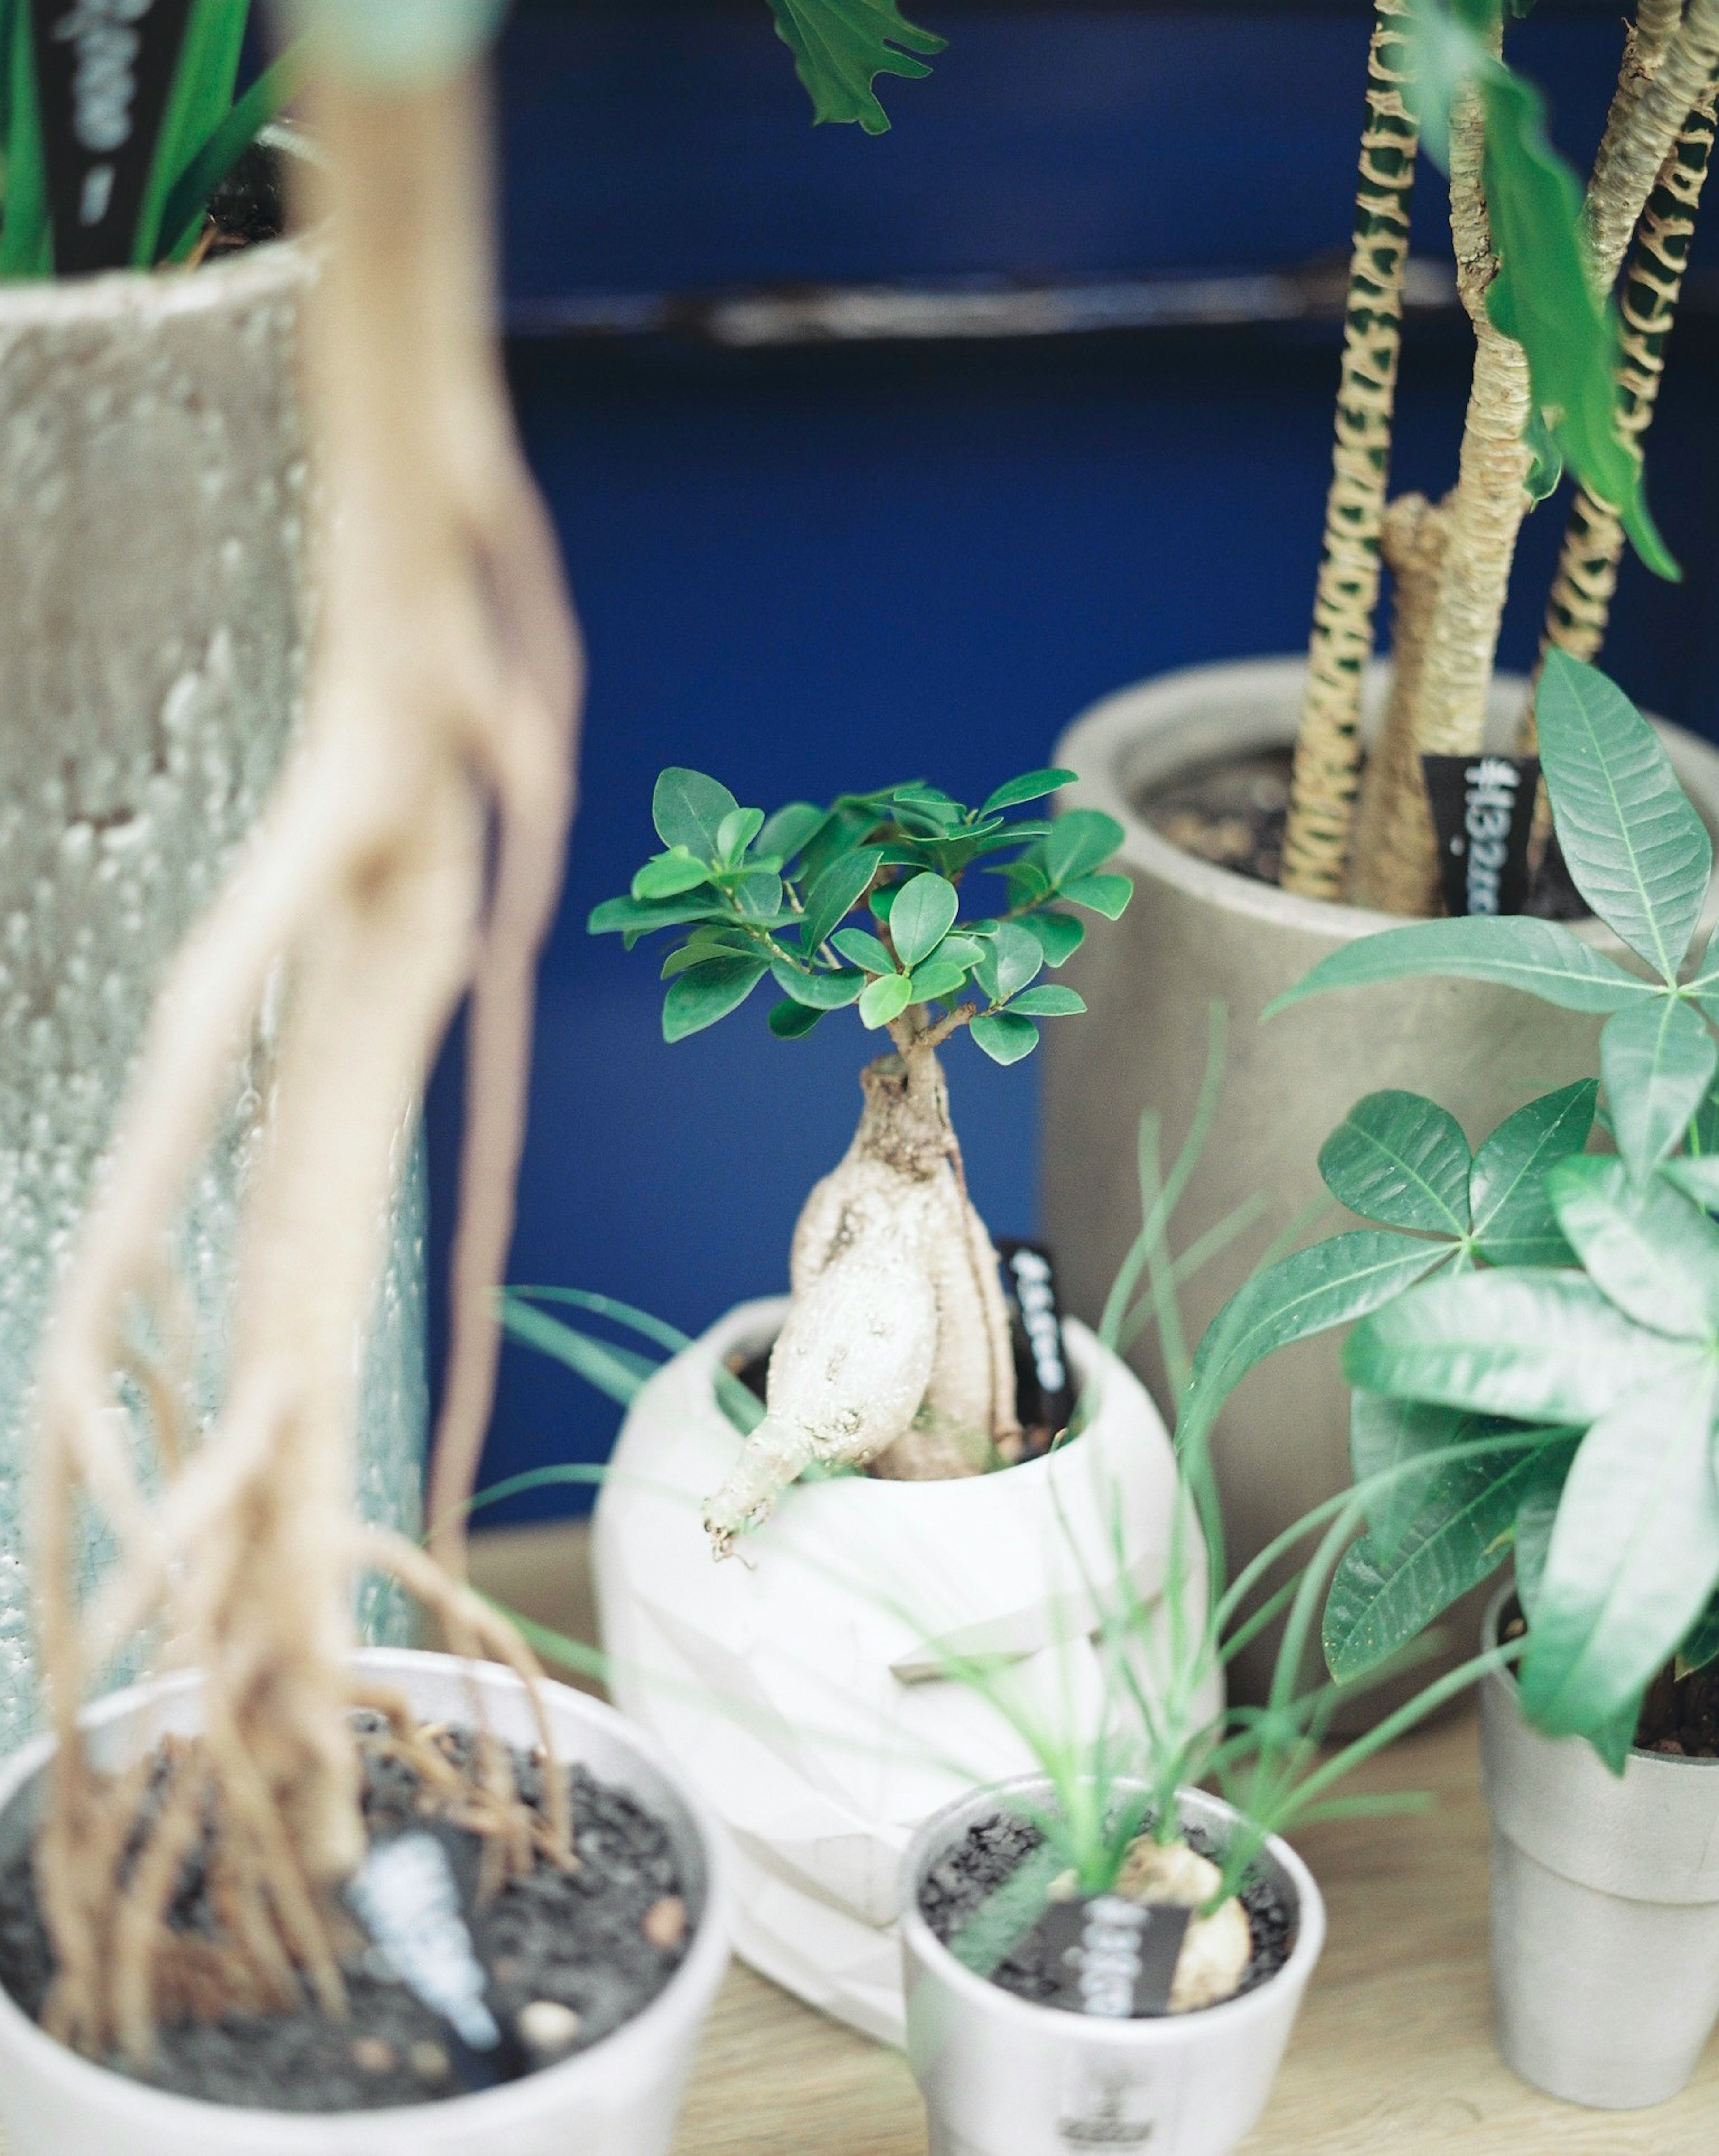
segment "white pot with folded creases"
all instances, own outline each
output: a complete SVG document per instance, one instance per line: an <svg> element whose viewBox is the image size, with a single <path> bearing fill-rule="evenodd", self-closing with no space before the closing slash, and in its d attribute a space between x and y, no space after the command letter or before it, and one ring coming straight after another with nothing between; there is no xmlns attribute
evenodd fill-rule
<svg viewBox="0 0 1719 2156"><path fill-rule="evenodd" d="M920 1893L932 1865L1013 1797L1046 1806L1054 1801L1049 1784L1031 1777L1021 1783L972 1794L926 1825L906 1856L901 1881L902 1934L906 1967L908 2057L926 2102L931 2156L1069 2156L1081 2150L1150 2151L1150 2156L1229 2156L1251 2131L1264 2110L1325 1937L1323 1900L1307 1866L1280 1837L1268 1839L1256 1866L1283 1897L1291 1913L1290 1950L1285 1964L1256 1988L1209 2008L1151 2018L1108 2020L1025 2000L970 1971L938 1940L920 1910ZM1178 1796L1184 1824L1203 1830L1220 1849L1235 1830L1239 1815L1218 1798L1184 1789Z"/></svg>
<svg viewBox="0 0 1719 2156"><path fill-rule="evenodd" d="M905 1483L853 1476L796 1485L728 1561L716 1563L702 1525L703 1501L721 1483L742 1440L717 1404L712 1375L723 1359L767 1348L783 1321L785 1300L741 1305L652 1378L630 1409L597 1507L594 1554L599 1611L616 1702L653 1731L729 1832L740 1877L736 1949L762 1972L825 2012L887 2042L904 2034L895 1893L901 1856L921 1822L966 1789L1024 1773L1034 1763L1025 1745L983 1699L946 1674L951 1655L1007 1657L1012 1688L1044 1716L1090 1736L1101 1719L1099 1671L1090 1636L1122 1577L1162 1614L1177 1481L1168 1435L1140 1383L1080 1325L1067 1327L1076 1382L1096 1379L1096 1411L1084 1434L1045 1458L969 1480ZM1175 1539L1188 1558L1187 1606L1197 1627L1204 1598L1203 1552L1192 1530Z"/></svg>
<svg viewBox="0 0 1719 2156"><path fill-rule="evenodd" d="M9 2156L667 2156L699 2034L727 1961L732 1888L721 1835L653 1744L602 1703L552 1682L544 1686L545 1703L560 1756L626 1789L664 1822L675 1854L694 1928L687 1953L661 1993L634 2019L564 2062L488 2090L414 2106L357 2112L284 2112L203 2102L150 2087L85 2059L48 2036L0 1989L0 2111ZM422 1720L469 1726L477 1696L490 1729L509 1743L535 1748L538 1727L520 1678L500 1666L404 1650L371 1649L355 1656L356 1669L403 1695ZM96 1763L115 1768L169 1731L194 1732L200 1722L200 1683L193 1672L138 1687L102 1701L84 1717ZM0 1768L0 1856L8 1856L30 1827L33 1789L52 1753L42 1739Z"/></svg>
<svg viewBox="0 0 1719 2156"><path fill-rule="evenodd" d="M1491 1955L1496 2036L1506 2061L1527 2081L1566 2102L1610 2109L1639 2108L1670 2099L1687 2083L1719 2018L1719 1762L1632 1751L1622 1777L1613 1775L1584 1738L1547 1738L1526 1721L1513 1672L1491 1673L1481 1686L1482 1778L1491 1820ZM1505 1590L1490 1606L1484 1638L1495 1645L1502 1611L1515 1590Z"/></svg>

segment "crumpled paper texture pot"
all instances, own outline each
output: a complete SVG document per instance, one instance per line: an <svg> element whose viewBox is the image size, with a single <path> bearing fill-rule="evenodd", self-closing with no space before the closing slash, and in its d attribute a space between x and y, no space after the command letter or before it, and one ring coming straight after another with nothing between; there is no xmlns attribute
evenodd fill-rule
<svg viewBox="0 0 1719 2156"><path fill-rule="evenodd" d="M1491 1818L1491 1957L1496 2037L1505 2061L1527 2082L1567 2102L1608 2109L1639 2108L1669 2100L1686 2084L1719 2018L1719 1762L1633 1751L1622 1778L1613 1775L1583 1738L1547 1738L1526 1722L1512 1672L1492 1673L1481 1686L1482 1784ZM1485 1644L1494 1646L1511 1589L1496 1596L1486 1617Z"/></svg>
<svg viewBox="0 0 1719 2156"><path fill-rule="evenodd" d="M1045 1715L1093 1731L1101 1717L1091 1581L1103 1599L1125 1568L1144 1598L1161 1597L1171 1541L1174 1463L1164 1428L1139 1381L1077 1323L1068 1329L1074 1369L1101 1378L1098 1413L1084 1435L1043 1460L967 1481L906 1484L850 1476L795 1486L732 1559L714 1562L700 1516L742 1440L716 1402L712 1373L726 1357L757 1352L775 1337L788 1304L776 1299L741 1306L649 1381L630 1408L598 1502L594 1531L595 1582L613 1697L654 1734L722 1823L734 1850L740 1885L736 1949L762 1973L823 2010L879 2039L900 2044L904 2031L895 1902L901 1855L922 1820L973 1785L1021 1774L1034 1763L1026 1746L983 1700L945 1675L940 1653L1008 1656L1019 1691ZM1187 1588L1193 1611L1203 1602L1203 1557Z"/></svg>
<svg viewBox="0 0 1719 2156"><path fill-rule="evenodd" d="M1158 835L1142 815L1141 803L1167 782L1214 762L1289 747L1297 726L1304 660L1268 659L1190 669L1118 693L1094 707L1061 737L1053 759L1081 775L1060 800L1111 813L1126 833L1118 863L1135 883L1135 898L1119 923L1092 922L1085 944L1061 974L1090 1005L1079 1027L1047 1029L1044 1047L1044 1224L1069 1307L1090 1319L1140 1224L1134 1165L1138 1118L1147 1106L1163 1116L1167 1151L1187 1131L1206 1063L1210 1004L1229 1008L1228 1077L1210 1139L1176 1217L1178 1245L1184 1248L1256 1193L1270 1201L1268 1224L1239 1240L1188 1283L1183 1300L1193 1338L1245 1278L1266 1238L1326 1194L1316 1167L1322 1142L1362 1095L1389 1086L1423 1092L1451 1110L1475 1142L1527 1100L1596 1071L1598 1019L1559 1011L1504 988L1461 981L1408 981L1314 999L1260 1025L1263 1009L1334 948L1399 922L1396 916L1300 898L1193 858ZM1239 1568L1302 1514L1348 1485L1349 1394L1340 1372L1340 1337L1330 1335L1278 1352L1241 1384L1221 1417L1214 1445L1233 1568ZM1685 732L1661 727L1675 767L1711 829L1719 829L1719 753ZM1232 1693L1255 1702L1267 1691L1275 1632L1252 1644L1230 1667ZM1524 685L1506 677L1494 684L1491 721L1501 742L1510 739ZM1145 1334L1131 1358L1162 1404L1167 1396L1155 1336ZM1452 1664L1480 1624L1485 1591L1450 1620ZM1397 1696L1386 1687L1368 1695L1362 1712L1374 1717ZM1356 1224L1333 1205L1318 1233ZM1620 949L1596 924L1586 931L1613 952ZM1376 713L1384 675L1376 669L1371 703ZM1403 1686L1412 1691L1431 1672L1422 1667Z"/></svg>
<svg viewBox="0 0 1719 2156"><path fill-rule="evenodd" d="M0 2108L8 2156L667 2156L697 2040L726 1964L732 1889L721 1841L704 1810L654 1745L604 1704L552 1682L543 1690L561 1756L632 1792L667 1824L686 1885L695 1936L670 1983L643 2013L584 2053L511 2083L447 2101L364 2113L283 2113L202 2102L150 2087L86 2061L47 2036L0 1989ZM403 1695L422 1720L469 1725L478 1697L495 1734L508 1743L535 1749L538 1730L522 1683L510 1670L438 1654L371 1648L354 1657L358 1671ZM84 1717L99 1762L118 1766L167 1731L194 1732L201 1713L198 1677L187 1672L101 1701ZM0 1770L0 1849L8 1855L29 1825L29 1791L52 1753L49 1739L35 1743Z"/></svg>
<svg viewBox="0 0 1719 2156"><path fill-rule="evenodd" d="M1272 1836L1261 1854L1259 1867L1287 1897L1294 1912L1293 1945L1283 1969L1257 1989L1208 2010L1152 2019L1110 2020L1039 2005L1012 1994L964 1968L939 1941L919 1911L919 1892L930 1866L972 1826L993 1818L1009 1794L1048 1804L1051 1785L1034 1777L963 1799L926 1824L913 1843L902 1872L902 1940L906 1968L908 2056L926 2104L931 2156L1064 2156L1090 2148L1151 2150L1151 2156L1229 2156L1261 2116L1324 1939L1323 1901L1311 1872L1286 1842ZM1183 1819L1224 1844L1239 1816L1223 1801L1196 1790L1178 1793Z"/></svg>

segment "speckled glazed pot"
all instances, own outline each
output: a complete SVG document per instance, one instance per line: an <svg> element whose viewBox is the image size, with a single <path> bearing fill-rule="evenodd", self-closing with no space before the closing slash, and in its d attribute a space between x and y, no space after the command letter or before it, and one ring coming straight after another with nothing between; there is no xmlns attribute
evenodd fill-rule
<svg viewBox="0 0 1719 2156"><path fill-rule="evenodd" d="M1398 1086L1426 1094L1452 1110L1474 1141L1527 1100L1595 1070L1599 1019L1560 1011L1504 988L1450 979L1405 982L1312 1000L1261 1026L1264 1007L1334 948L1399 922L1395 916L1297 897L1189 856L1157 834L1141 811L1150 794L1198 767L1290 745L1297 726L1304 661L1272 659L1193 669L1119 692L1093 708L1062 737L1053 760L1081 775L1061 800L1109 812L1124 826L1120 860L1136 886L1133 904L1114 927L1097 922L1062 975L1090 1007L1079 1026L1045 1029L1044 1218L1069 1306L1092 1318L1139 1224L1134 1150L1142 1110L1158 1111L1173 1147L1186 1131L1206 1062L1210 1004L1229 1008L1226 1086L1208 1145L1178 1213L1177 1235L1184 1247L1256 1193L1270 1201L1269 1227L1238 1240L1188 1283L1184 1301L1193 1337L1245 1277L1265 1239L1325 1194L1316 1164L1323 1142L1359 1096ZM1348 1485L1349 1396L1339 1368L1340 1340L1330 1335L1280 1352L1244 1381L1221 1417L1214 1446L1234 1567L1239 1568L1302 1514ZM1675 767L1711 828L1719 829L1719 753L1678 728L1661 728ZM1263 1697L1275 1635L1265 1635L1236 1659L1230 1688L1244 1701ZM1508 677L1495 683L1491 722L1507 739L1524 687ZM1484 1597L1451 1618L1452 1663L1479 1625ZM1164 1376L1149 1332L1133 1359L1162 1404ZM1393 1696L1382 1689L1365 1703L1373 1713Z"/></svg>
<svg viewBox="0 0 1719 2156"><path fill-rule="evenodd" d="M318 264L315 248L295 242L254 247L204 269L0 285L0 1752L27 1735L33 1717L28 1581L16 1558L20 1459L38 1333L168 957L219 884L272 786L297 721L305 671L307 477L296 383L300 311ZM425 1414L420 1198L408 1186L368 1361L363 1419L363 1503L372 1517L413 1526ZM239 1192L267 1099L268 1042L260 1037L234 1081L230 1119L192 1184L181 1255L196 1305L198 1405L208 1410L219 1392L226 1278ZM407 1636L398 1599L368 1612L382 1636Z"/></svg>
<svg viewBox="0 0 1719 2156"><path fill-rule="evenodd" d="M565 2062L485 2091L424 2104L357 2113L268 2112L194 2100L148 2087L84 2059L48 2036L0 1990L0 2109L9 2156L667 2156L699 2032L726 1964L731 1890L718 1836L650 1741L603 1703L552 1682L545 1686L545 1704L561 1756L629 1790L665 1821L674 1845L695 1930L689 1951L664 1991L636 2018ZM421 1720L469 1726L477 1698L490 1728L506 1743L534 1748L538 1729L523 1684L510 1670L404 1650L370 1650L356 1657L358 1670L405 1697ZM98 1762L117 1768L168 1730L194 1732L199 1720L198 1681L193 1672L136 1688L100 1703L84 1717ZM9 1855L28 1825L28 1793L52 1753L43 1739L0 1769L0 1850Z"/></svg>

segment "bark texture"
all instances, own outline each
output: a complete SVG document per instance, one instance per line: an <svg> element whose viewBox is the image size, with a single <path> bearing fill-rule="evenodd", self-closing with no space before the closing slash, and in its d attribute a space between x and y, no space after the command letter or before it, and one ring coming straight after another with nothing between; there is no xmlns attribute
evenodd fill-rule
<svg viewBox="0 0 1719 2156"><path fill-rule="evenodd" d="M706 1524L717 1556L727 1555L737 1534L766 1518L775 1500L809 1465L871 1466L890 1480L947 1479L984 1471L997 1441L1017 1428L1010 1334L995 1251L966 1188L936 1050L921 1040L873 1063L862 1075L865 1104L854 1138L841 1164L813 1188L800 1216L791 1250L791 1307L771 1357L766 1415L706 1509Z"/></svg>
<svg viewBox="0 0 1719 2156"><path fill-rule="evenodd" d="M1333 457L1281 879L1285 889L1331 900L1342 896L1359 765L1358 723L1362 684L1372 653L1380 580L1380 539L1386 501L1418 133L1405 100L1408 0L1377 0L1368 64L1368 80Z"/></svg>

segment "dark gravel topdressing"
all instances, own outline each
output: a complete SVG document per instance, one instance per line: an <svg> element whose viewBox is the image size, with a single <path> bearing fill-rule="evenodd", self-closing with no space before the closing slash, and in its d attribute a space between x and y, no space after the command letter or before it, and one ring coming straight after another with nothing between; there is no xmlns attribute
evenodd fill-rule
<svg viewBox="0 0 1719 2156"><path fill-rule="evenodd" d="M493 2060L492 2078L512 2078L584 2051L638 2015L666 1985L690 1944L680 1871L666 1828L630 1796L573 1767L570 1784L578 1867L569 1874L543 1861L528 1876L509 1882L483 1910L465 1909L478 1958L490 1977L486 2001L508 2041ZM151 2085L206 2101L278 2111L333 2112L413 2104L458 2096L473 2085L473 2066L445 2022L393 1978L373 1948L346 1967L352 2011L346 2022L329 2021L310 2004L293 2014L182 2024L163 2030ZM27 1849L0 1867L0 1983L26 2011L39 2018L53 1966ZM365 1815L374 1839L418 1825L418 1775L402 1761L366 1753ZM552 2056L534 2057L514 2038L521 2010L539 2001L574 2010L577 2033ZM216 1931L200 1854L188 1863L172 1915L176 1928ZM438 1828L463 1884L475 1876L478 1837L444 1825ZM542 1783L536 1763L515 1754L521 1794L537 1804ZM644 1931L648 1917L660 1938L672 1933L677 1910L682 1934L673 1944L654 1944Z"/></svg>
<svg viewBox="0 0 1719 2156"><path fill-rule="evenodd" d="M945 1945L975 1912L1040 1845L1044 1838L1037 1825L1001 1812L969 1828L965 1837L931 1866L920 1892L920 1910L936 1936ZM1253 1956L1234 1997L1258 1988L1284 1967L1295 1943L1294 1912L1278 1887L1261 1875L1244 1884L1239 1897L1247 1912L1253 1937ZM1021 1999L1062 2009L1060 1979L1049 1972L1048 1950L1037 1925L1014 1945L990 1980ZM1219 1851L1210 1838L1195 1827L1186 1836L1191 1847L1216 1861Z"/></svg>

